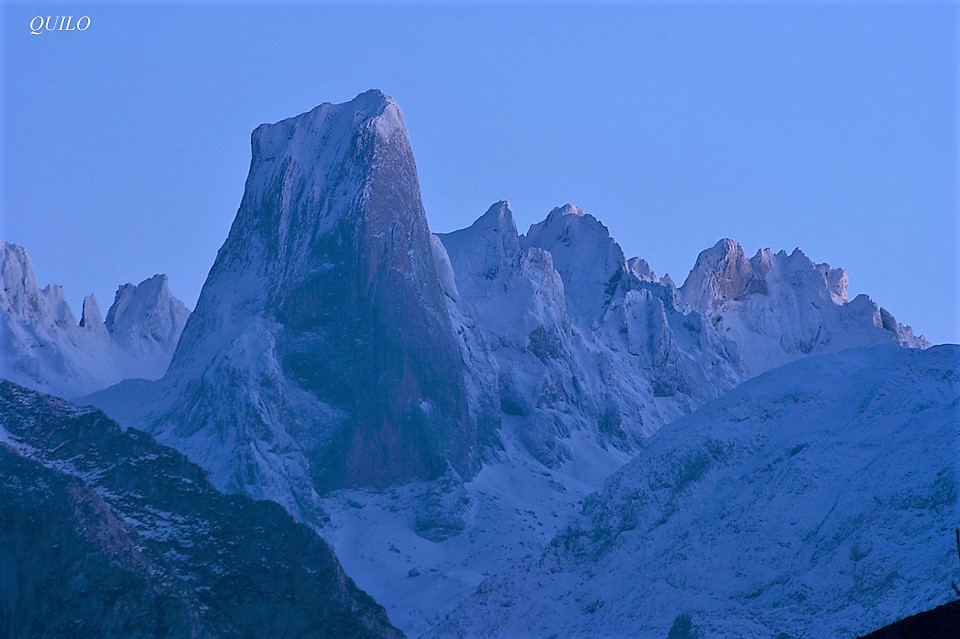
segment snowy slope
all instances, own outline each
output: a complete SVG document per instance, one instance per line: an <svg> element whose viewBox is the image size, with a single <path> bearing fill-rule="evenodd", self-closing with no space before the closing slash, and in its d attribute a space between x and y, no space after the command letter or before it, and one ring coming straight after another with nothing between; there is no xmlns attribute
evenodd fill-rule
<svg viewBox="0 0 960 639"><path fill-rule="evenodd" d="M593 637L795 637L852 637L952 598L949 582L956 570L952 531L958 520L957 486L960 439L960 347L950 345L922 351L883 346L808 358L759 376L650 437L642 452L612 477L601 492L587 500L579 518L553 540L542 556L486 581L429 636L442 637L536 636Z"/></svg>
<svg viewBox="0 0 960 639"><path fill-rule="evenodd" d="M476 477L464 483L451 476L434 482L399 485L384 491L341 490L325 497L321 503L328 519L317 530L333 546L347 573L364 589L387 608L392 622L412 637L428 631L489 576L537 556L547 542L565 526L579 509L583 499L602 485L604 479L629 460L628 454L598 443L596 437L579 430L566 442L577 454L553 468L547 468L532 458L520 440L512 436L516 423L506 427L505 448L495 461L487 462Z"/></svg>
<svg viewBox="0 0 960 639"><path fill-rule="evenodd" d="M65 299L62 287L53 284L41 289L37 285L32 264L24 248L15 244L0 242L0 340L3 352L0 362L0 376L32 388L66 397L74 397L104 388L127 378L159 378L167 368L189 313L185 306L171 294L166 275L157 275L137 285L125 284L120 287L104 322L96 301L92 295L84 299L81 319L78 323Z"/></svg>
<svg viewBox="0 0 960 639"><path fill-rule="evenodd" d="M914 336L911 328L898 323L890 313L862 294L849 302L847 298L848 277L845 271L814 263L798 249L788 255L784 250L775 254L769 249L760 250L753 258L747 259L742 246L732 240L725 239L700 254L680 292L685 303L709 318L722 336L735 342L751 374L755 374L810 354L839 351L847 348L891 343L910 348L927 348L930 344L921 336Z"/></svg>

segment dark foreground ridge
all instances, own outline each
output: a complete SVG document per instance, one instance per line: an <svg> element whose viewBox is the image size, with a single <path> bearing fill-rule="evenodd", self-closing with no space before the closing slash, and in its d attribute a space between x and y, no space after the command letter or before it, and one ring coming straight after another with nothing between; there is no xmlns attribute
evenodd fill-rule
<svg viewBox="0 0 960 639"><path fill-rule="evenodd" d="M133 430L123 431L98 410L79 409L63 401L0 380L0 549L0 637L402 637L389 623L385 611L346 576L329 546L308 528L298 524L277 504L217 492L209 483L204 472L176 451L159 445L146 434Z"/></svg>
<svg viewBox="0 0 960 639"><path fill-rule="evenodd" d="M903 619L863 637L860 639L955 639L960 636L960 601L954 601Z"/></svg>

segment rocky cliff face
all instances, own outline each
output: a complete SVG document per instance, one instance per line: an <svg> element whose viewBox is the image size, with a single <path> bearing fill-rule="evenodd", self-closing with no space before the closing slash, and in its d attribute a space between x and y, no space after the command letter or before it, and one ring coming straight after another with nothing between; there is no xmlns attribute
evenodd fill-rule
<svg viewBox="0 0 960 639"><path fill-rule="evenodd" d="M160 378L168 366L190 311L171 293L166 275L157 275L137 285L125 284L119 287L105 323L93 295L84 298L81 320L79 324L65 300L62 287L54 285L39 289L32 264L24 247L0 241L0 341L2 348L0 375L28 387L66 397L74 397L104 388L127 378Z"/></svg>
<svg viewBox="0 0 960 639"><path fill-rule="evenodd" d="M7 382L0 382L0 546L0 635L7 637L249 637L282 636L323 637L400 637L381 608L347 578L329 547L306 527L296 524L278 505L215 492L201 469L139 431L123 431L99 411L78 408Z"/></svg>
<svg viewBox="0 0 960 639"><path fill-rule="evenodd" d="M847 300L848 274L825 264L815 264L798 248L790 254L764 249L748 260L741 245L726 238L701 253L680 291L682 299L691 308L707 316L722 336L735 342L751 374L755 374L810 354L836 351L854 347L890 343L910 348L927 348L930 344L921 336L914 336L911 328L898 323L891 314L864 295L858 295L852 302Z"/></svg>

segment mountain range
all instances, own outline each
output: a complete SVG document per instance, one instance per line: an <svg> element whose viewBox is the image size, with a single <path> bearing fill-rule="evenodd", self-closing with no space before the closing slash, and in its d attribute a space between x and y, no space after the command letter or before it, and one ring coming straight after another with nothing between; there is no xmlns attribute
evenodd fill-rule
<svg viewBox="0 0 960 639"><path fill-rule="evenodd" d="M0 340L5 354L0 364L0 376L28 387L62 397L71 398L90 393L129 378L158 379L166 371L190 311L171 293L166 275L157 275L136 285L126 284L120 286L104 321L94 295L84 298L81 318L78 323L65 298L63 288L57 285L38 286L31 261L23 246L0 241Z"/></svg>
<svg viewBox="0 0 960 639"><path fill-rule="evenodd" d="M643 636L803 636L803 619L830 607L806 627L834 633L861 633L937 602L936 539L956 502L949 442L956 442L956 349L931 345L863 294L847 300L847 273L794 252L762 250L749 260L740 244L726 238L700 254L682 287L622 250L599 219L568 203L520 234L508 202L496 202L468 228L445 234L430 233L402 111L391 98L374 89L345 104L329 104L253 131L251 164L240 208L191 314L171 296L163 275L122 289L103 323L92 300L77 324L57 287L38 289L24 249L7 243L2 251L4 376L33 388L97 406L125 429L139 429L190 458L218 490L274 502L331 544L347 574L386 608L394 624L413 636L550 635L616 636L619 629ZM873 588L877 614L863 616L862 592L847 586L859 563L891 578ZM885 491L880 473L901 454L908 469L901 495ZM827 526L854 537L797 564L790 552L820 552ZM886 537L871 536L863 522L881 516ZM892 547L906 547L913 568L901 569ZM906 504L935 487L940 497L907 509ZM824 504L842 504L853 519L831 516ZM778 513L789 515L766 526L755 523ZM799 511L823 514L819 527Z"/></svg>

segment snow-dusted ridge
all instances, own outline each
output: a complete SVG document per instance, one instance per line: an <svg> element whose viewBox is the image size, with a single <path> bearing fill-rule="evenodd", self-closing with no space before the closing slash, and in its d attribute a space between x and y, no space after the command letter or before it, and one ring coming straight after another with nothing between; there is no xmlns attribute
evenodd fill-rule
<svg viewBox="0 0 960 639"><path fill-rule="evenodd" d="M851 301L847 300L848 278L845 270L813 262L798 248L789 254L762 249L752 258L747 258L741 245L731 239L722 239L713 247L702 252L680 290L681 297L689 307L707 316L722 336L735 342L751 374L757 374L809 354L834 352L853 347L889 343L911 348L926 348L931 345L921 336L915 336L910 327L899 324L890 313L862 294Z"/></svg>
<svg viewBox="0 0 960 639"><path fill-rule="evenodd" d="M156 379L163 376L190 311L171 293L166 275L156 275L136 285L126 284L120 286L104 322L94 295L85 297L79 324L65 299L62 287L51 284L42 289L38 287L30 258L23 246L0 241L0 342L3 352L0 361L0 376L28 387L68 398L80 396L106 387L128 378Z"/></svg>
<svg viewBox="0 0 960 639"><path fill-rule="evenodd" d="M957 571L953 532L957 524L960 435L960 346L946 345L924 351L881 346L807 358L759 376L661 430L583 506L581 514L538 555L487 580L428 637L643 637L692 636L735 638L780 637L855 637L895 620L953 599L950 583Z"/></svg>
<svg viewBox="0 0 960 639"><path fill-rule="evenodd" d="M699 315L682 311L671 288L636 274L603 224L571 204L558 208L520 237L508 203L499 202L467 229L440 236L452 267L462 306L467 306L497 365L501 411L521 421L518 435L533 456L550 467L573 455L563 440L579 429L589 432L625 451L666 422L732 387L743 377L740 362Z"/></svg>

